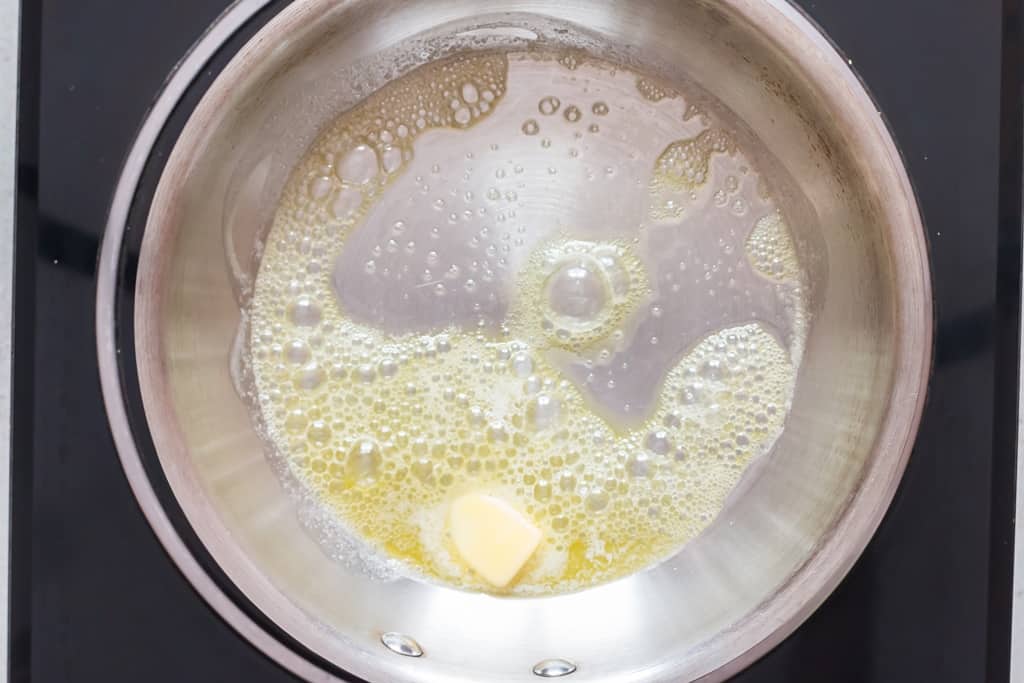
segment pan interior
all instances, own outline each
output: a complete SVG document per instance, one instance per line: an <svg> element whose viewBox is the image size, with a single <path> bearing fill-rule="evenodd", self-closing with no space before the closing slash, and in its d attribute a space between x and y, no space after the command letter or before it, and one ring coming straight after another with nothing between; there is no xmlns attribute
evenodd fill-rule
<svg viewBox="0 0 1024 683"><path fill-rule="evenodd" d="M870 99L826 40L784 1L536 3L528 0L391 2L308 0L294 3L266 27L221 74L192 116L169 159L149 216L139 262L135 322L139 379L150 429L167 480L196 534L234 584L262 613L325 661L368 680L467 681L534 680L533 665L552 656L577 662L574 680L672 681L724 675L793 628L825 597L860 552L888 504L916 430L930 347L928 270L917 207L897 153ZM392 401L408 406L409 459L394 462L415 477L415 405L465 426L473 450L459 465L431 460L431 476L461 473L490 446L497 478L521 424L545 414L534 400L543 392L559 403L561 420L607 426L609 478L575 484L578 497L537 501L539 482L561 487L570 456L503 492L556 538L561 511L587 516L671 511L675 501L631 499L660 476L683 477L703 453L675 452L690 437L664 421L700 408L683 404L692 366L705 387L753 396L764 384L705 364L736 347L741 333L776 355L779 423L762 438L735 425L728 439L738 465L707 502L675 512L708 512L658 546L600 571L524 577L517 597L490 595L469 579L394 551L376 553L355 512L331 509L330 479L313 480L316 464L283 441L273 386L346 398L362 390L352 411L375 412L376 392L387 384ZM382 93L460 59L476 62L475 97L462 78L441 124L411 134L415 120L378 123L361 161L336 129ZM371 468L400 430L364 434L362 413L305 415L296 434L344 468L368 437ZM522 402L502 412L477 392L483 425L458 394L513 386ZM381 645L382 632L414 636L427 656L400 658ZM727 304L730 265L737 284L747 277L755 307ZM472 369L446 383L442 340ZM530 395L514 359L526 353L541 390ZM628 355L629 369L602 364L601 351ZM591 495L622 482L629 488L602 503ZM722 264L701 287L692 275L721 258ZM344 190L360 192L355 215L345 216ZM285 227L309 211L294 244ZM625 295L614 288L620 271L629 274ZM436 226L447 250L428 246ZM356 352L354 330L373 337ZM409 280L384 280L409 265ZM671 182L656 183L661 159ZM530 86L532 68L549 88ZM441 363L437 383L423 367Z"/></svg>

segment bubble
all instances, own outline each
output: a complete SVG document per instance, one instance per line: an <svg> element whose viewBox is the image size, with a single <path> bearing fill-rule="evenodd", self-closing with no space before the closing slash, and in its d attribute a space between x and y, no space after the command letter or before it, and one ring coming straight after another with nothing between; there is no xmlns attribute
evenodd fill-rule
<svg viewBox="0 0 1024 683"><path fill-rule="evenodd" d="M355 444L349 452L346 463L347 476L357 482L366 482L377 478L383 462L383 458L380 448L376 442L370 439L362 439Z"/></svg>
<svg viewBox="0 0 1024 683"><path fill-rule="evenodd" d="M326 374L317 362L311 362L302 367L300 371L296 374L295 381L296 388L303 390L310 391L319 387L326 380Z"/></svg>
<svg viewBox="0 0 1024 683"><path fill-rule="evenodd" d="M610 112L609 107L606 103L602 101L598 101L593 104L592 109L593 114L600 116L605 116Z"/></svg>
<svg viewBox="0 0 1024 683"><path fill-rule="evenodd" d="M540 113L547 116L552 115L558 111L561 105L560 100L554 96L546 96L539 101L538 106Z"/></svg>
<svg viewBox="0 0 1024 683"><path fill-rule="evenodd" d="M311 423L307 432L307 437L311 443L317 446L323 446L329 443L332 435L332 433L326 422L322 420L317 420Z"/></svg>
<svg viewBox="0 0 1024 683"><path fill-rule="evenodd" d="M388 378L396 375L398 371L398 364L392 359L384 359L379 366L379 372L380 376Z"/></svg>
<svg viewBox="0 0 1024 683"><path fill-rule="evenodd" d="M392 146L386 146L382 152L381 157L381 164L384 171L389 174L395 173L403 166L403 156L401 148Z"/></svg>
<svg viewBox="0 0 1024 683"><path fill-rule="evenodd" d="M526 419L531 428L535 430L541 430L549 428L558 423L561 409L561 403L557 397L544 393L537 396L529 402L527 409Z"/></svg>
<svg viewBox="0 0 1024 683"><path fill-rule="evenodd" d="M359 365L356 371L356 376L362 383L372 383L377 377L377 372L373 365L366 363Z"/></svg>
<svg viewBox="0 0 1024 683"><path fill-rule="evenodd" d="M539 125L537 121L533 119L529 119L523 123L522 128L523 133L530 136L536 135L540 131Z"/></svg>
<svg viewBox="0 0 1024 683"><path fill-rule="evenodd" d="M293 408L287 412L286 418L284 422L285 427L289 432L294 433L299 432L305 429L308 422L308 418L305 411L300 408Z"/></svg>
<svg viewBox="0 0 1024 683"><path fill-rule="evenodd" d="M426 482L432 478L434 470L434 464L429 458L419 458L414 463L411 469L414 475L418 480Z"/></svg>
<svg viewBox="0 0 1024 683"><path fill-rule="evenodd" d="M318 177L311 182L309 190L311 197L316 200L324 199L329 193L332 188L332 182L330 178L326 177Z"/></svg>
<svg viewBox="0 0 1024 683"><path fill-rule="evenodd" d="M583 115L577 106L573 105L568 106L563 113L564 118L569 122L572 123L578 122Z"/></svg>
<svg viewBox="0 0 1024 683"><path fill-rule="evenodd" d="M664 426L673 429L677 429L683 425L681 416L676 411L665 415L662 422Z"/></svg>
<svg viewBox="0 0 1024 683"><path fill-rule="evenodd" d="M462 97L465 102L469 104L475 104L479 99L479 93L476 87L473 83L467 82L462 87Z"/></svg>
<svg viewBox="0 0 1024 683"><path fill-rule="evenodd" d="M300 365L308 362L312 356L311 351L306 343L301 340L294 340L289 343L285 349L285 356L290 363Z"/></svg>
<svg viewBox="0 0 1024 683"><path fill-rule="evenodd" d="M302 296L289 306L288 314L290 321L297 326L304 327L312 327L318 325L321 319L321 308L307 296Z"/></svg>
<svg viewBox="0 0 1024 683"><path fill-rule="evenodd" d="M649 433L646 438L644 444L646 449L658 455L665 455L669 453L672 446L668 432L660 429Z"/></svg>
<svg viewBox="0 0 1024 683"><path fill-rule="evenodd" d="M345 155L338 167L337 174L342 181L354 185L363 185L376 177L378 173L378 163L376 152L370 147L366 145L358 145Z"/></svg>
<svg viewBox="0 0 1024 683"><path fill-rule="evenodd" d="M528 377L532 374L534 367L533 361L529 354L525 352L518 352L511 358L512 367L517 377Z"/></svg>
<svg viewBox="0 0 1024 683"><path fill-rule="evenodd" d="M651 476L653 467L649 455L644 452L639 452L634 454L630 457L628 467L630 476L640 478Z"/></svg>
<svg viewBox="0 0 1024 683"><path fill-rule="evenodd" d="M599 512L607 508L610 501L610 496L607 492L600 488L595 488L586 496L586 506L589 511L594 512Z"/></svg>
<svg viewBox="0 0 1024 683"><path fill-rule="evenodd" d="M594 264L583 260L578 260L565 264L550 276L547 283L545 304L550 312L559 320L582 325L590 325L600 318L608 304L610 296L607 283L600 271Z"/></svg>
<svg viewBox="0 0 1024 683"><path fill-rule="evenodd" d="M340 220L348 218L357 212L363 201L363 197L360 190L350 187L343 187L337 194L331 205L331 211L333 216Z"/></svg>
<svg viewBox="0 0 1024 683"><path fill-rule="evenodd" d="M727 370L725 366L715 357L704 362L700 369L700 373L705 379L716 380L721 379L726 374Z"/></svg>
<svg viewBox="0 0 1024 683"><path fill-rule="evenodd" d="M624 297L629 294L632 283L629 267L623 261L615 250L604 248L594 250L594 255L603 275L608 282L615 296Z"/></svg>
<svg viewBox="0 0 1024 683"><path fill-rule="evenodd" d="M488 425L487 436L488 440L493 443L507 441L509 437L509 433L505 424L500 421L493 421Z"/></svg>
<svg viewBox="0 0 1024 683"><path fill-rule="evenodd" d="M483 425L485 421L485 415L483 409L478 406L471 406L469 411L471 424L478 425Z"/></svg>

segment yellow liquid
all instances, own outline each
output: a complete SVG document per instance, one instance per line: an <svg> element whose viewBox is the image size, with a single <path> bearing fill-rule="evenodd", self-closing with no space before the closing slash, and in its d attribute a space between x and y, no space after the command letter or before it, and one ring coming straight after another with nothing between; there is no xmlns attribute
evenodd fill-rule
<svg viewBox="0 0 1024 683"><path fill-rule="evenodd" d="M265 246L251 306L251 363L268 440L311 496L334 515L351 534L423 576L468 589L491 590L461 562L444 531L450 501L469 490L491 493L509 501L543 530L543 543L506 592L540 595L578 589L638 571L673 553L712 522L749 462L769 448L779 435L791 399L804 321L797 260L784 220L765 196L759 214L736 198L731 219L750 226L737 240L760 279L791 298L793 327L788 349L765 325L754 319L707 330L650 383L654 398L646 407L598 400L588 367L629 374L609 364L637 344L638 320L670 317L658 302L664 290L684 299L688 295L651 264L638 230L684 230L674 224L710 200L723 164L746 168L726 130L703 126L679 95L609 64L554 56L469 53L425 66L391 83L326 128L291 175ZM553 225L513 229L518 210L527 215L532 188L578 172L645 199L636 226ZM645 107L679 124L679 135L657 142L657 154L634 162L649 169L645 179L623 169L584 168L590 139L628 146L626 126ZM491 172L484 160L526 140L538 151L521 165L512 159ZM557 96L517 86L517 74L548 73ZM423 152L449 140L476 150L436 162ZM347 301L337 282L382 282ZM386 219L385 238L369 246L359 236ZM335 265L365 247L358 274ZM468 188L486 171L496 185L474 196ZM743 171L718 184L737 197ZM408 322L405 312L424 313L430 324ZM614 395L614 381L600 375L602 393ZM673 282L701 283L690 271ZM650 336L650 349L673 341ZM392 222L397 206L410 209Z"/></svg>

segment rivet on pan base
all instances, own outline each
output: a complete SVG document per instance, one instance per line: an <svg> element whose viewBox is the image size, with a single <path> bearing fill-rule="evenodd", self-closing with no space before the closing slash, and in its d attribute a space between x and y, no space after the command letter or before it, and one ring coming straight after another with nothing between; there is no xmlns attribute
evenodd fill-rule
<svg viewBox="0 0 1024 683"><path fill-rule="evenodd" d="M539 677L548 678L556 678L570 675L578 669L575 664L567 660L561 659L546 659L535 665L532 672Z"/></svg>
<svg viewBox="0 0 1024 683"><path fill-rule="evenodd" d="M397 654L404 656L417 658L423 656L424 652L418 643L411 637L395 632L388 632L381 635L381 641L388 649Z"/></svg>

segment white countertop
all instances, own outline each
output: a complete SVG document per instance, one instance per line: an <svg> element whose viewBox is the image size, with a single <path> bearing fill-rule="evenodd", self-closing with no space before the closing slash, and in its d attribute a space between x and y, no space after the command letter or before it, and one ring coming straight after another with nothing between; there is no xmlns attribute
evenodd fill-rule
<svg viewBox="0 0 1024 683"><path fill-rule="evenodd" d="M14 153L16 100L19 0L0 0L0 231L0 366L0 377L10 377L11 357L12 261L14 229ZM1011 681L1024 681L1024 540L1018 530L1014 584L1014 619ZM0 576L6 577L0 582L0 614L7 613L8 599L9 506L0 506ZM6 462L9 466L0 466L0 500L9 500L10 419L0 419L0 462ZM0 682L5 681L7 674L7 648L6 619L0 622ZM10 383L0 381L0 414L10 416ZM1024 458L1018 462L1018 495L1024 480ZM1024 519L1024 496L1017 495L1017 518ZM1024 420L1019 420L1019 435L1024 429ZM1024 390L1020 396L1024 403Z"/></svg>
<svg viewBox="0 0 1024 683"><path fill-rule="evenodd" d="M12 263L14 232L14 182L15 174L14 151L17 80L17 57L19 14L18 0L0 0L0 230L2 234L0 238L0 377L6 377L9 381L0 382L0 414L9 416L11 407L10 386L11 349ZM0 506L0 576L4 577L0 584L0 614L6 614L8 606L9 530L9 506ZM0 500L9 500L10 418L0 420L0 462L7 464L0 467ZM8 665L8 643L5 618L0 632L0 680L6 680Z"/></svg>

